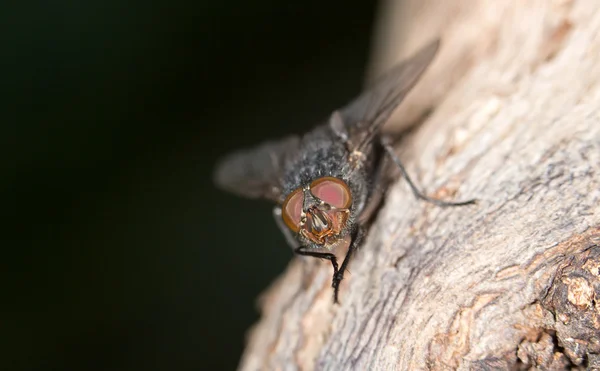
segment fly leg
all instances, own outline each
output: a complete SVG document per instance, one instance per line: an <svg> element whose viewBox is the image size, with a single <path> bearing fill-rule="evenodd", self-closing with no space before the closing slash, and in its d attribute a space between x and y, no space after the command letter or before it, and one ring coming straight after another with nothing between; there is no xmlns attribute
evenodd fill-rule
<svg viewBox="0 0 600 371"><path fill-rule="evenodd" d="M351 235L351 242L346 255L340 268L338 265L337 258L334 254L308 250L306 246L298 246L299 242L294 238L291 232L284 224L281 217L281 208L275 207L273 211L273 214L277 224L284 234L288 243L293 249L294 253L299 255L325 259L330 261L334 270L332 280L332 286L334 290L334 303L339 303L338 298L339 286L344 277L344 271L346 270L352 255L362 241L364 234L362 227L355 228Z"/></svg>
<svg viewBox="0 0 600 371"><path fill-rule="evenodd" d="M337 259L335 255L331 253L326 253L315 251L306 250L306 246L299 246L299 242L295 238L291 231L287 228L283 222L281 215L282 211L278 206L273 209L273 213L276 223L279 227L285 237L287 242L296 254L300 255L326 259L330 261L333 267L334 272L333 277L335 278L338 273L338 266Z"/></svg>
<svg viewBox="0 0 600 371"><path fill-rule="evenodd" d="M387 136L382 136L381 141L382 146L390 157L394 162L401 172L403 177L405 178L411 189L416 198L423 200L442 207L449 206L460 206L472 204L476 204L476 199L472 199L465 201L457 202L453 202L443 201L438 199L432 198L426 195L418 189L411 179L403 165L398 157L395 153L393 148L391 144L391 138Z"/></svg>
<svg viewBox="0 0 600 371"><path fill-rule="evenodd" d="M330 260L334 270L333 277L333 282L335 283L336 278L339 273L337 259L335 255L331 253L326 253L306 250L306 246L301 246L294 249L294 252L299 255L308 256ZM332 285L335 291L334 296L334 302L337 303L337 287L333 283ZM344 267L343 263L341 267ZM344 264L346 260L345 258Z"/></svg>
<svg viewBox="0 0 600 371"><path fill-rule="evenodd" d="M354 229L351 236L351 242L347 253L345 257L339 270L335 272L333 277L332 286L334 290L334 303L339 303L338 298L339 286L344 277L344 272L345 272L350 261L352 255L361 243L364 236L364 232L363 228L359 226Z"/></svg>

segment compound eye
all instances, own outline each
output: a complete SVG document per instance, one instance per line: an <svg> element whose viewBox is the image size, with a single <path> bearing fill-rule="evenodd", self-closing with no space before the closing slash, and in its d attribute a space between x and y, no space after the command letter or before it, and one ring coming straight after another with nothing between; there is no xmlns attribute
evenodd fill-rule
<svg viewBox="0 0 600 371"><path fill-rule="evenodd" d="M299 231L303 204L303 193L300 187L289 194L286 198L282 206L282 216L285 223L292 231L297 232Z"/></svg>
<svg viewBox="0 0 600 371"><path fill-rule="evenodd" d="M333 177L323 177L312 182L310 186L312 194L332 206L342 209L349 208L352 202L351 192L346 183L340 179Z"/></svg>

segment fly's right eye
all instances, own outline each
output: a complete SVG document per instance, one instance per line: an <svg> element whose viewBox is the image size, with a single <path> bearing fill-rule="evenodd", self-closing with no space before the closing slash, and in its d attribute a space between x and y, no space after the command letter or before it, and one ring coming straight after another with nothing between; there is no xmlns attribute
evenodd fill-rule
<svg viewBox="0 0 600 371"><path fill-rule="evenodd" d="M282 206L282 216L285 223L292 231L297 232L300 230L300 225L303 203L303 195L302 188L298 188L289 194L286 198Z"/></svg>

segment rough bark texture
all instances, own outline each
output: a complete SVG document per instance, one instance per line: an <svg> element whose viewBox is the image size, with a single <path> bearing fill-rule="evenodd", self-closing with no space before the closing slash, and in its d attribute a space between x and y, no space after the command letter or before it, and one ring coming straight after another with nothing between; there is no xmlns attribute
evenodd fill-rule
<svg viewBox="0 0 600 371"><path fill-rule="evenodd" d="M402 26L388 33L404 35L401 44L405 49L383 54L384 42L375 69L384 69L437 34L442 36L443 47L433 66L393 119L396 125L413 120L429 108L436 109L399 149L409 171L430 194L457 199L478 198L478 205L460 208L441 208L415 200L403 180L393 185L363 247L355 256L340 292L341 305L332 304L331 265L312 259L293 259L287 271L259 300L263 319L251 330L240 370L296 370L541 369L600 368L600 16L598 0L551 1L411 0L388 8L392 15L384 18L382 31L388 23Z"/></svg>

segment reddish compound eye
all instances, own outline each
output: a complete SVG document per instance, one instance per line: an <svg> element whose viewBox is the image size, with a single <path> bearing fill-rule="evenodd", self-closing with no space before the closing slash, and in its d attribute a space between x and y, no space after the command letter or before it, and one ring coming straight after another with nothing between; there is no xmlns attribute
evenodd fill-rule
<svg viewBox="0 0 600 371"><path fill-rule="evenodd" d="M322 177L312 182L310 187L313 195L332 206L342 209L349 208L352 202L351 192L345 182L340 179L333 177Z"/></svg>
<svg viewBox="0 0 600 371"><path fill-rule="evenodd" d="M289 194L286 198L282 206L282 216L285 223L293 232L298 232L300 228L300 222L302 210L303 202L303 193L300 187Z"/></svg>

